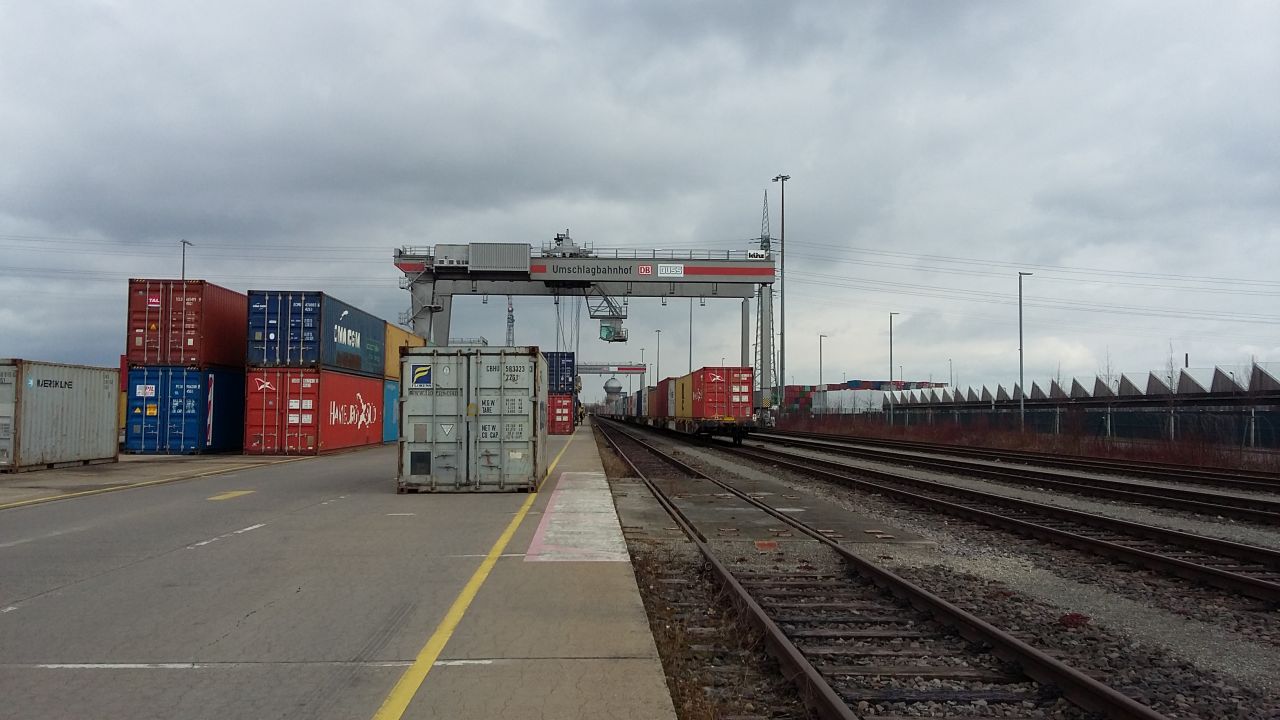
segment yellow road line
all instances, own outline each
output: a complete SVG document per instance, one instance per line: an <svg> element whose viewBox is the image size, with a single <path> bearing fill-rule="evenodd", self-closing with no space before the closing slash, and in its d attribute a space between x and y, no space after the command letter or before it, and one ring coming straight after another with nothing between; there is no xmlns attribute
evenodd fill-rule
<svg viewBox="0 0 1280 720"><path fill-rule="evenodd" d="M405 671L375 714L372 720L400 720L438 658L450 639L501 555L519 527L537 497L537 492L532 492L503 532L452 604L442 620L417 656L413 664ZM550 464L543 479L548 479L575 436L570 435L568 440Z"/></svg>
<svg viewBox="0 0 1280 720"><path fill-rule="evenodd" d="M254 493L256 491L250 490L240 490L236 491L229 491L207 498L207 500L214 501L219 501L231 499Z"/></svg>
<svg viewBox="0 0 1280 720"><path fill-rule="evenodd" d="M67 493L13 502L5 504L0 504L0 510L42 504L50 502L113 492L206 477L286 463L314 459L318 456L306 456L289 458L255 465L239 466L220 469L189 475L182 475L165 478L122 485L113 487Z"/></svg>

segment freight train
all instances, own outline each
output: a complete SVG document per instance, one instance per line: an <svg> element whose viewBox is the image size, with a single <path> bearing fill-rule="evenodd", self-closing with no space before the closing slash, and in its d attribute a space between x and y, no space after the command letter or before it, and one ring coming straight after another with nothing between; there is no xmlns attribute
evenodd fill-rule
<svg viewBox="0 0 1280 720"><path fill-rule="evenodd" d="M602 417L690 434L730 437L737 445L757 426L753 410L753 367L703 367L684 376L662 379L658 384L606 401L603 409L598 412Z"/></svg>

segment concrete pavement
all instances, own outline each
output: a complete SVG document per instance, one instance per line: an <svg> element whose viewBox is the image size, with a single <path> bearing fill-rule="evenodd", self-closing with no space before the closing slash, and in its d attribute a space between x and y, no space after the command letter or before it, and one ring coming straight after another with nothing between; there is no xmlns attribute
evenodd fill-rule
<svg viewBox="0 0 1280 720"><path fill-rule="evenodd" d="M423 648L528 495L395 495L395 450L382 448L294 463L243 469L193 480L0 510L0 718L369 718L374 714ZM511 716L573 716L575 707L599 716L670 718L670 703L627 562L617 562L599 575L581 563L521 562L550 493L543 492L475 600L403 717L493 717L500 700ZM580 443L594 455L589 433Z"/></svg>

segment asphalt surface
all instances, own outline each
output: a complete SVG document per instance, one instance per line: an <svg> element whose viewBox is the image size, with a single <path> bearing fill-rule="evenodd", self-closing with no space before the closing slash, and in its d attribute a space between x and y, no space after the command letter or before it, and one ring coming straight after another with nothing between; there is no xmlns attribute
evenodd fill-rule
<svg viewBox="0 0 1280 720"><path fill-rule="evenodd" d="M527 495L395 495L393 448L377 449L0 511L0 718L371 718Z"/></svg>

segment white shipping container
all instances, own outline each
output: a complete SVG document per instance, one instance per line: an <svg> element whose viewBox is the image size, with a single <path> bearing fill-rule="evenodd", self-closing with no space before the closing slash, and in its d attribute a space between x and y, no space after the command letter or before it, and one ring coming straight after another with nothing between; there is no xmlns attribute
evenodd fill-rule
<svg viewBox="0 0 1280 720"><path fill-rule="evenodd" d="M490 491L535 491L546 473L547 417L547 364L538 347L467 347L420 347L406 349L401 361L398 491L459 492Z"/></svg>
<svg viewBox="0 0 1280 720"><path fill-rule="evenodd" d="M118 460L119 369L68 365L13 359L0 359L0 472L22 471L93 462L113 462Z"/></svg>

